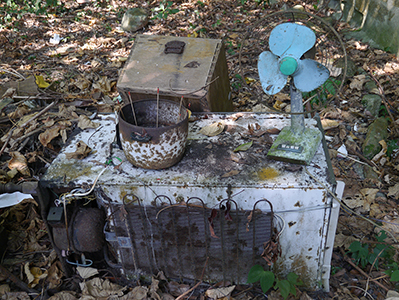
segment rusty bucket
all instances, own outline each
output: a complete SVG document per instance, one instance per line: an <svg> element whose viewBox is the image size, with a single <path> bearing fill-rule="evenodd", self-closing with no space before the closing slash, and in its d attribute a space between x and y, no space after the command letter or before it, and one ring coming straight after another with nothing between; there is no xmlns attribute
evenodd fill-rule
<svg viewBox="0 0 399 300"><path fill-rule="evenodd" d="M159 106L156 99L147 99L138 101L125 105L119 113L119 130L120 138L123 150L129 162L138 167L149 169L162 169L170 167L180 161L184 153L188 132L188 116L187 109L175 102L168 100L159 100Z"/></svg>

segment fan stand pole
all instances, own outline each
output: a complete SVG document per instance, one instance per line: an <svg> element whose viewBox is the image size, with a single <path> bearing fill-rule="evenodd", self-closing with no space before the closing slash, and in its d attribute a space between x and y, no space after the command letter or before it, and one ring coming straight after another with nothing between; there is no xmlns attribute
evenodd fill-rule
<svg viewBox="0 0 399 300"><path fill-rule="evenodd" d="M267 156L276 160L284 161L298 164L309 165L313 158L320 144L322 137L320 130L313 128L305 127L304 113L302 98L302 93L293 86L291 82L290 90L291 96L291 112L296 114L291 114L291 126L284 127L279 134L268 152Z"/></svg>
<svg viewBox="0 0 399 300"><path fill-rule="evenodd" d="M295 87L292 81L291 82L290 86L291 106L291 112L295 113L299 113L291 115L291 131L295 134L302 134L305 129L304 118L304 113L303 115L304 110L303 108L302 93L298 90Z"/></svg>

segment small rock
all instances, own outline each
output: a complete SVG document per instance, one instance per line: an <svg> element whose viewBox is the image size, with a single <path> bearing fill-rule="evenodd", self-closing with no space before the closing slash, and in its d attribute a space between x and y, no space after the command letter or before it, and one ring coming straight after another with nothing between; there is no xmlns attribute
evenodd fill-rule
<svg viewBox="0 0 399 300"><path fill-rule="evenodd" d="M367 81L364 86L367 91L371 93L379 93L378 88L374 80L369 80L371 81Z"/></svg>
<svg viewBox="0 0 399 300"><path fill-rule="evenodd" d="M381 104L382 101L381 96L374 94L366 94L368 95L364 95L361 101L362 103L365 107L374 117L378 117L379 112Z"/></svg>
<svg viewBox="0 0 399 300"><path fill-rule="evenodd" d="M352 60L348 59L347 60L347 72L346 77L349 78L350 78L357 74L358 70L357 66L356 65ZM344 68L344 59L342 58L337 60L336 65L337 68Z"/></svg>
<svg viewBox="0 0 399 300"><path fill-rule="evenodd" d="M371 159L377 154L379 153L382 147L379 143L379 141L387 139L388 135L387 126L388 128L388 122L385 117L378 118L370 125L362 148L363 154L366 158Z"/></svg>
<svg viewBox="0 0 399 300"><path fill-rule="evenodd" d="M122 19L121 26L124 31L127 31L134 32L142 28L147 25L148 21L148 15L146 10L142 8L133 8L126 11Z"/></svg>
<svg viewBox="0 0 399 300"><path fill-rule="evenodd" d="M353 166L353 168L354 170L361 180L364 180L365 178L365 174L364 167L362 166L365 166L358 163L355 163Z"/></svg>
<svg viewBox="0 0 399 300"><path fill-rule="evenodd" d="M364 166L363 172L364 170L364 178L370 179L376 182L380 181L379 176L373 169L373 168L367 165L368 166Z"/></svg>

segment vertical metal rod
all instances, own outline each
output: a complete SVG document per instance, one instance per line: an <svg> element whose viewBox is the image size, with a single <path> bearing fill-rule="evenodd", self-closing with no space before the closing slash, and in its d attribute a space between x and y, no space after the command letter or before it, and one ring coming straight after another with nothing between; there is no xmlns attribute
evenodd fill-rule
<svg viewBox="0 0 399 300"><path fill-rule="evenodd" d="M236 247L236 267L237 265L236 272L236 282L239 282L240 273L241 265L242 265L241 263L239 250L240 246L239 247L240 243L239 237L240 239L239 230L240 218L239 214L238 207L236 207ZM242 245L241 246L242 248Z"/></svg>
<svg viewBox="0 0 399 300"><path fill-rule="evenodd" d="M133 104L130 93L130 90L128 93L131 107L133 116L134 117L135 125L138 126L135 112Z"/></svg>
<svg viewBox="0 0 399 300"><path fill-rule="evenodd" d="M303 115L304 110L303 108L302 93L298 90L295 88L293 83L290 84L291 104L291 112L294 113L300 113L298 114L293 114L291 117L291 131L295 134L299 134L303 132L305 128L304 123L304 113Z"/></svg>
<svg viewBox="0 0 399 300"><path fill-rule="evenodd" d="M138 204L140 208L140 218L142 223L143 229L143 236L145 243L147 258L150 271L152 274L154 272L153 269L157 269L157 267L156 263L153 264L153 260L154 258L154 262L156 262L152 252L151 250L152 246L151 240L151 233L148 225L147 224L147 217L145 209L139 199Z"/></svg>
<svg viewBox="0 0 399 300"><path fill-rule="evenodd" d="M156 127L158 128L159 112L159 86L157 89L157 114L156 123Z"/></svg>
<svg viewBox="0 0 399 300"><path fill-rule="evenodd" d="M195 274L194 270L195 268L195 262L193 252L193 239L190 221L190 215L189 206L187 202L186 203L186 208L187 220L188 236L188 240L189 254L191 262L191 268L190 272L193 274Z"/></svg>
<svg viewBox="0 0 399 300"><path fill-rule="evenodd" d="M182 96L180 101L179 112L179 122L181 118L181 111L183 99L183 96Z"/></svg>
<svg viewBox="0 0 399 300"><path fill-rule="evenodd" d="M220 237L222 256L222 267L223 285L226 281L226 271L227 273L226 267L227 269L226 262L227 259L225 247L224 228L224 215L222 212L222 210L219 210L220 229Z"/></svg>

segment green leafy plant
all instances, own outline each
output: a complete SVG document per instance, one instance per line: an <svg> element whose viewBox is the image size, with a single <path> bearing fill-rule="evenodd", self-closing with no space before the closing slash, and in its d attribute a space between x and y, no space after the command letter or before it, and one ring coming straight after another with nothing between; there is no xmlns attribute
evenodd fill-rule
<svg viewBox="0 0 399 300"><path fill-rule="evenodd" d="M384 242L387 237L385 231L381 231L376 237L378 243L372 246L370 246L367 244L356 241L352 242L349 248L349 252L356 263L361 265L364 268L368 264L373 265L378 271L379 265L379 260L383 258L387 265L397 264L392 260L395 250L392 246L384 244ZM399 277L399 270L397 273Z"/></svg>
<svg viewBox="0 0 399 300"><path fill-rule="evenodd" d="M399 280L399 268L397 263L395 261L387 266L388 268L384 273L388 275L390 277L390 281L394 282L398 282Z"/></svg>
<svg viewBox="0 0 399 300"><path fill-rule="evenodd" d="M215 28L222 23L221 22L219 19L213 24L212 23L212 27Z"/></svg>
<svg viewBox="0 0 399 300"><path fill-rule="evenodd" d="M234 77L236 80L235 79L232 83L232 88L236 90L239 90L242 86L243 79L241 75L237 74L235 74Z"/></svg>
<svg viewBox="0 0 399 300"><path fill-rule="evenodd" d="M326 103L330 96L334 96L336 94L341 82L340 80L330 77L324 82L322 86L315 90L310 92L302 93L303 97L305 100L309 98L311 98L310 102L312 106L316 104L317 105L323 104Z"/></svg>
<svg viewBox="0 0 399 300"><path fill-rule="evenodd" d="M399 148L398 143L398 139L393 139L395 140L388 140L387 143L387 153L386 153L388 157L391 157L392 153Z"/></svg>
<svg viewBox="0 0 399 300"><path fill-rule="evenodd" d="M358 265L359 263L363 266L361 267L365 267L369 261L369 251L368 246L367 244L363 244L358 241L353 241L349 247L349 251L351 252L352 259L353 257Z"/></svg>
<svg viewBox="0 0 399 300"><path fill-rule="evenodd" d="M60 9L64 8L63 3L59 4L57 0L7 0L0 3L0 24L6 24L10 25L10 22L21 19L25 13L46 14L51 10L55 8Z"/></svg>
<svg viewBox="0 0 399 300"><path fill-rule="evenodd" d="M232 41L225 41L226 49L227 53L230 55L234 55L235 53L234 49L233 49L234 47Z"/></svg>
<svg viewBox="0 0 399 300"><path fill-rule="evenodd" d="M259 281L263 293L265 293L273 287L274 289L279 291L282 297L285 299L291 294L296 296L296 287L302 285L302 281L298 279L298 275L292 272L287 275L287 279L280 280L276 277L272 271L266 271L263 267L259 265L254 265L250 270L248 274L248 280L247 278L248 283L255 283Z"/></svg>
<svg viewBox="0 0 399 300"><path fill-rule="evenodd" d="M168 16L172 14L175 14L179 12L179 9L172 9L173 1L165 1L165 0L160 3L159 7L153 9L153 10L155 13L153 19L167 19Z"/></svg>

